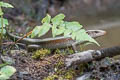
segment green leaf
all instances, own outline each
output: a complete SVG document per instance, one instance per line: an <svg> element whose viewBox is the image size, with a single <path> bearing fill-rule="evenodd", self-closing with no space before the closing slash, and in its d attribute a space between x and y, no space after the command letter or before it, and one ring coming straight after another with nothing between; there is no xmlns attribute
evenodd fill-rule
<svg viewBox="0 0 120 80"><path fill-rule="evenodd" d="M47 23L44 23L44 24L40 26L36 26L33 30L31 35L31 39L32 38L38 35L38 37L40 37L47 33L50 29L51 25Z"/></svg>
<svg viewBox="0 0 120 80"><path fill-rule="evenodd" d="M0 10L0 16L4 14L2 10Z"/></svg>
<svg viewBox="0 0 120 80"><path fill-rule="evenodd" d="M75 40L76 38L77 32L72 32L72 39Z"/></svg>
<svg viewBox="0 0 120 80"><path fill-rule="evenodd" d="M54 24L52 27L52 34L54 38L55 36L63 34L65 30L65 27L60 26L56 27Z"/></svg>
<svg viewBox="0 0 120 80"><path fill-rule="evenodd" d="M8 20L4 18L3 19L3 26L4 28L7 24L8 26ZM2 25L1 24L1 17L0 20L0 29Z"/></svg>
<svg viewBox="0 0 120 80"><path fill-rule="evenodd" d="M10 63L2 63L1 65L0 63L0 68L5 66L9 64Z"/></svg>
<svg viewBox="0 0 120 80"><path fill-rule="evenodd" d="M11 4L4 2L0 1L0 5L1 7L10 8L14 8Z"/></svg>
<svg viewBox="0 0 120 80"><path fill-rule="evenodd" d="M33 30L31 35L31 39L32 38L38 35L40 30L41 26L36 26Z"/></svg>
<svg viewBox="0 0 120 80"><path fill-rule="evenodd" d="M59 26L57 27L61 28L59 27L64 27L65 29L65 22L63 21L61 21Z"/></svg>
<svg viewBox="0 0 120 80"><path fill-rule="evenodd" d="M67 30L67 29L64 31L64 35L65 37L70 36L70 35L72 32L73 31L68 29L69 30Z"/></svg>
<svg viewBox="0 0 120 80"><path fill-rule="evenodd" d="M40 37L47 33L50 29L51 27L51 25L47 23L44 23L41 27L39 31L38 37L39 36Z"/></svg>
<svg viewBox="0 0 120 80"><path fill-rule="evenodd" d="M65 15L63 14L58 14L58 15L51 19L53 25L54 25L58 26L61 22L61 20L62 22L65 17Z"/></svg>
<svg viewBox="0 0 120 80"><path fill-rule="evenodd" d="M6 34L6 30L4 28L3 30L3 34ZM2 29L0 29L0 34L2 31Z"/></svg>
<svg viewBox="0 0 120 80"><path fill-rule="evenodd" d="M92 38L92 37L88 35L84 29L79 30L81 31L77 31L76 40L79 41L88 41L96 44L99 46L100 46L99 43L97 43L97 41Z"/></svg>
<svg viewBox="0 0 120 80"><path fill-rule="evenodd" d="M53 37L55 37L57 32L57 29L55 25L53 25L52 28L52 33Z"/></svg>
<svg viewBox="0 0 120 80"><path fill-rule="evenodd" d="M48 13L47 16L44 18L43 18L41 22L44 23L50 23L51 17Z"/></svg>
<svg viewBox="0 0 120 80"><path fill-rule="evenodd" d="M80 22L78 22L72 21L74 22L65 22L66 26L66 28L72 30L72 31L76 31L82 28L83 26L78 23Z"/></svg>
<svg viewBox="0 0 120 80"><path fill-rule="evenodd" d="M2 68L1 67L0 74L0 80L5 80L10 78L16 71L16 69L14 67L10 66L6 66Z"/></svg>
<svg viewBox="0 0 120 80"><path fill-rule="evenodd" d="M63 34L65 30L65 28L63 27L59 27L61 28L57 29L56 34L56 36L59 35Z"/></svg>

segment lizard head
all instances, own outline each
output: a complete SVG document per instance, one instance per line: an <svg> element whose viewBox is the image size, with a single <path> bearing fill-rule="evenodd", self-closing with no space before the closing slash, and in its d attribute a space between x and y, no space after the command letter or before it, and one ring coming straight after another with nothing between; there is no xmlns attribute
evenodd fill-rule
<svg viewBox="0 0 120 80"><path fill-rule="evenodd" d="M87 32L91 37L96 38L102 36L106 34L106 31L102 30L87 30Z"/></svg>

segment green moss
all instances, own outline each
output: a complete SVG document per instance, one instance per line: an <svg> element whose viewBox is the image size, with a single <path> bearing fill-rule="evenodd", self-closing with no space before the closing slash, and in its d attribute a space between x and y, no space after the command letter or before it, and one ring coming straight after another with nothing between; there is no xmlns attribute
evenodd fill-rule
<svg viewBox="0 0 120 80"><path fill-rule="evenodd" d="M78 68L78 71L80 75L83 74L84 69L85 71L85 66L88 64L79 64L77 68Z"/></svg>
<svg viewBox="0 0 120 80"><path fill-rule="evenodd" d="M56 60L54 65L54 69L53 72L47 77L43 79L46 80L74 80L75 76L79 74L82 74L84 70L85 67L84 64L81 64L77 66L78 68L78 70L74 69L74 67L72 67L68 69L65 68L64 63L64 57L67 55L65 54L69 55L67 54L72 54L73 51L72 48L68 48L63 51L68 52L66 53L61 53L61 50L57 49L55 54L54 59Z"/></svg>
<svg viewBox="0 0 120 80"><path fill-rule="evenodd" d="M63 80L66 79L64 80L69 80L73 79L76 73L75 74L75 70L71 69L66 70L64 69L65 70L59 69L58 69L55 74L59 75L59 78L63 78Z"/></svg>
<svg viewBox="0 0 120 80"><path fill-rule="evenodd" d="M63 50L57 49L55 50L55 54L65 54L65 51L62 49Z"/></svg>
<svg viewBox="0 0 120 80"><path fill-rule="evenodd" d="M59 78L58 75L51 75L45 78L43 79L46 80L54 80Z"/></svg>
<svg viewBox="0 0 120 80"><path fill-rule="evenodd" d="M37 50L36 53L35 51L32 57L34 59L39 59L37 58L42 59L46 56L49 55L51 51L47 49L39 49L41 50Z"/></svg>
<svg viewBox="0 0 120 80"><path fill-rule="evenodd" d="M64 76L64 79L72 79L73 78L75 73L74 73L73 69L71 72L71 70L67 72L66 72Z"/></svg>
<svg viewBox="0 0 120 80"><path fill-rule="evenodd" d="M59 69L61 67L64 65L64 62L61 60L59 61L55 64L55 68Z"/></svg>
<svg viewBox="0 0 120 80"><path fill-rule="evenodd" d="M68 47L64 49L57 49L55 50L55 54L66 54L64 55L69 54L73 54L74 52L74 50L70 47Z"/></svg>
<svg viewBox="0 0 120 80"><path fill-rule="evenodd" d="M67 47L66 52L66 53L71 54L75 53L74 52L73 48L71 47Z"/></svg>
<svg viewBox="0 0 120 80"><path fill-rule="evenodd" d="M47 76L49 77L44 78L44 80L72 80L75 75L75 71L70 69L71 70L64 70L56 71L58 72L53 75Z"/></svg>

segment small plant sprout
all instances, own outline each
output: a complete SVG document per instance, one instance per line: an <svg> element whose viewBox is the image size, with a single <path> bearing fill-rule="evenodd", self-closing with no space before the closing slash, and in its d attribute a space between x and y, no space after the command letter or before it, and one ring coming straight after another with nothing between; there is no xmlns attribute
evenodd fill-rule
<svg viewBox="0 0 120 80"><path fill-rule="evenodd" d="M4 18L3 17L4 13L2 7L7 8L12 8L14 7L10 4L5 2L0 1L0 45L2 42L3 38L3 34L7 33L6 32L5 28L8 24L8 20Z"/></svg>

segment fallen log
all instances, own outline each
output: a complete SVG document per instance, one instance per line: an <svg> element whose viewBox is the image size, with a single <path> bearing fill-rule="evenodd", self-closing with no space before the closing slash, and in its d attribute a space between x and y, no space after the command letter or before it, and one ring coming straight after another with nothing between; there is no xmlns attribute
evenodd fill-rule
<svg viewBox="0 0 120 80"><path fill-rule="evenodd" d="M112 57L118 55L120 55L120 46L114 46L116 47L105 48L98 50L88 50L83 52L77 53L70 55L69 54L65 60L65 66L68 67L69 67L76 64L84 63L92 61L97 59L101 59L105 57Z"/></svg>

